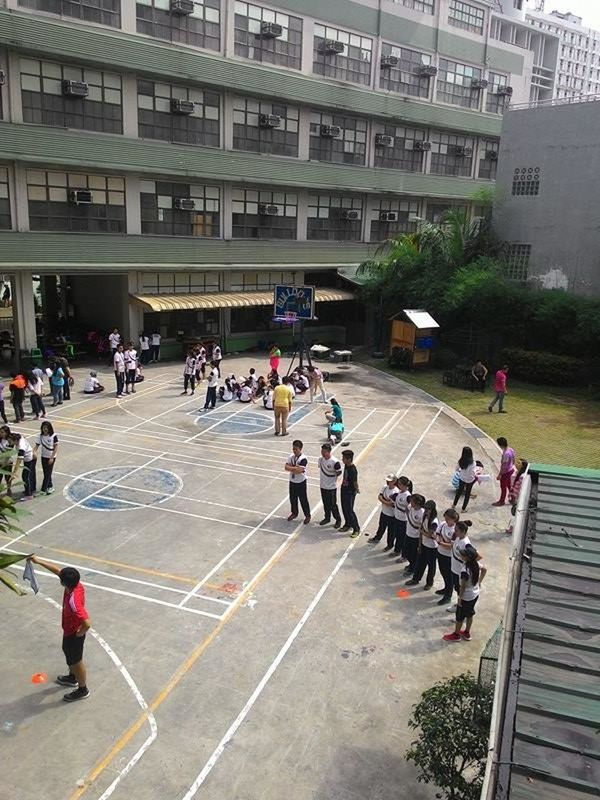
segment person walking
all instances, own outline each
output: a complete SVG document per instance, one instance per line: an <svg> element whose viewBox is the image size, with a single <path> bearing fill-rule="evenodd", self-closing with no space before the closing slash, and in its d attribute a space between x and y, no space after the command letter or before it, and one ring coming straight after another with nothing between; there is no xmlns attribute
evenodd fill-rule
<svg viewBox="0 0 600 800"><path fill-rule="evenodd" d="M469 543L464 549L463 554L464 562L459 577L458 600L456 610L456 621L454 631L443 636L443 641L470 641L472 624L475 613L475 606L480 596L481 584L487 573L486 569L477 550ZM464 621L465 628L461 629Z"/></svg>
<svg viewBox="0 0 600 800"><path fill-rule="evenodd" d="M360 534L360 526L354 508L356 496L359 492L358 477L358 470L354 463L354 452L350 449L342 451L342 459L344 466L341 488L341 501L342 511L344 518L344 525L340 530L343 532L351 531L350 538L357 538Z"/></svg>
<svg viewBox="0 0 600 800"><path fill-rule="evenodd" d="M50 377L50 383L52 391L53 401L52 407L63 404L64 390L65 378L64 371L59 362L55 362L53 366L52 373Z"/></svg>
<svg viewBox="0 0 600 800"><path fill-rule="evenodd" d="M496 372L494 385L495 397L488 407L488 410L491 414L495 405L498 402L498 413L507 413L504 409L504 400L507 393L508 366L506 364Z"/></svg>
<svg viewBox="0 0 600 800"><path fill-rule="evenodd" d="M310 395L310 402L313 403L315 394L319 391L321 392L321 396L323 403L327 403L327 395L324 386L324 379L322 371L318 367L310 366L308 368L309 389Z"/></svg>
<svg viewBox="0 0 600 800"><path fill-rule="evenodd" d="M140 360L142 365L144 366L148 364L150 359L150 340L146 333L142 332L139 337L140 353Z"/></svg>
<svg viewBox="0 0 600 800"><path fill-rule="evenodd" d="M31 563L41 566L58 577L64 589L62 608L62 626L63 634L62 647L69 673L57 677L56 682L63 686L72 687L72 691L63 696L63 701L72 702L88 698L90 694L87 684L87 672L83 657L83 653L86 635L91 626L91 620L85 606L85 590L80 578L80 572L71 566L62 568L31 555L28 559Z"/></svg>
<svg viewBox="0 0 600 800"><path fill-rule="evenodd" d="M28 501L34 498L36 487L36 465L37 461L32 447L28 440L19 433L12 432L9 437L9 441L15 452L13 459L11 474L7 482L12 486L19 470L21 470L21 478L24 488L24 493L20 501Z"/></svg>
<svg viewBox="0 0 600 800"><path fill-rule="evenodd" d="M28 386L27 386L30 396L31 408L36 420L37 420L41 417L43 418L47 415L43 401L43 381L31 371L27 375L28 381Z"/></svg>
<svg viewBox="0 0 600 800"><path fill-rule="evenodd" d="M500 499L492 504L494 506L504 506L508 493L510 492L515 462L515 451L509 446L506 437L500 437L496 440L502 452L500 468L496 479L500 482Z"/></svg>
<svg viewBox="0 0 600 800"><path fill-rule="evenodd" d="M211 359L217 370L219 379L221 377L220 366L222 359L222 351L220 346L218 343L214 343L212 348L212 352Z"/></svg>
<svg viewBox="0 0 600 800"><path fill-rule="evenodd" d="M278 435L287 436L287 421L292 409L292 404L294 396L294 392L289 383L289 378L285 377L282 384L275 386L273 393L274 424L275 428L274 435Z"/></svg>
<svg viewBox="0 0 600 800"><path fill-rule="evenodd" d="M114 354L113 363L114 371L116 382L116 397L118 398L122 397L125 384L125 363L123 345L119 344L116 353Z"/></svg>
<svg viewBox="0 0 600 800"><path fill-rule="evenodd" d="M11 380L9 384L9 388L11 401L15 415L15 423L19 423L25 421L24 410L23 406L25 398L25 391L27 383L26 379L21 373L11 372Z"/></svg>
<svg viewBox="0 0 600 800"><path fill-rule="evenodd" d="M342 467L339 461L331 456L332 446L328 443L324 443L321 447L321 455L318 461L320 481L320 490L324 512L324 517L318 524L322 526L329 524L333 515L334 521L334 527L337 531L341 526L341 518L336 498L337 492L337 479L342 473Z"/></svg>
<svg viewBox="0 0 600 800"><path fill-rule="evenodd" d="M397 479L395 474L391 473L386 476L386 482L377 496L381 506L378 527L376 533L367 540L371 544L375 544L381 541L383 535L387 530L387 544L383 552L390 551L394 545L390 543L393 538L395 500L398 493Z"/></svg>
<svg viewBox="0 0 600 800"><path fill-rule="evenodd" d="M188 384L191 389L191 395L194 395L195 391L196 377L197 358L191 347L188 352L184 366L184 370L183 374L184 380L184 388L181 394L186 396L188 392Z"/></svg>
<svg viewBox="0 0 600 800"><path fill-rule="evenodd" d="M138 358L137 353L131 341L123 354L124 358L125 372L125 393L128 394L130 393L129 387L131 386L131 394L135 392L135 386L138 363Z"/></svg>
<svg viewBox="0 0 600 800"><path fill-rule="evenodd" d="M42 493L48 495L54 492L52 477L53 469L59 446L58 437L54 431L52 424L48 420L41 424L40 435L35 439L33 454L36 458L39 449L41 452L41 457L43 476L43 480L41 489Z"/></svg>
<svg viewBox="0 0 600 800"><path fill-rule="evenodd" d="M281 356L281 350L277 344L273 343L270 349L269 354L269 360L270 370L278 373Z"/></svg>
<svg viewBox="0 0 600 800"><path fill-rule="evenodd" d="M310 507L307 495L307 480L306 471L308 464L307 458L303 453L303 444L301 440L294 440L292 446L292 453L288 458L284 468L289 474L289 494L291 511L287 519L289 521L296 519L298 515L298 509L299 503L302 508L304 515L304 524L307 525L311 519L311 514Z"/></svg>
<svg viewBox="0 0 600 800"><path fill-rule="evenodd" d="M462 506L462 512L466 511L471 495L472 490L477 481L475 470L476 465L471 447L464 446L456 468L459 482L458 488L456 490L452 507L456 507L462 495L464 494Z"/></svg>
<svg viewBox="0 0 600 800"><path fill-rule="evenodd" d="M444 582L444 587L436 591L435 594L441 596L436 605L445 605L451 602L453 588L453 584L451 564L451 557L452 545L455 534L455 526L459 519L459 515L454 508L448 508L444 514L444 520L438 528L436 532L438 566Z"/></svg>
<svg viewBox="0 0 600 800"><path fill-rule="evenodd" d="M157 329L155 329L151 336L151 345L152 361L155 362L161 361L160 360L161 335Z"/></svg>
<svg viewBox="0 0 600 800"><path fill-rule="evenodd" d="M216 404L218 385L218 371L215 363L211 362L211 369L209 373L204 410L213 409L215 408Z"/></svg>

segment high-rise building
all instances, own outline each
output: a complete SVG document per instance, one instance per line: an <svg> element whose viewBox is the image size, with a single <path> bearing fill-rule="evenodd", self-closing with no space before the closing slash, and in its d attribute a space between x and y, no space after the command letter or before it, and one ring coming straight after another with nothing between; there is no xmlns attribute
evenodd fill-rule
<svg viewBox="0 0 600 800"><path fill-rule="evenodd" d="M527 12L526 17L528 22L537 29L556 35L560 40L560 45L554 93L556 99L572 98L584 94L600 94L600 32L584 26L582 18L569 12L563 13L555 10L549 13L532 9Z"/></svg>
<svg viewBox="0 0 600 800"><path fill-rule="evenodd" d="M501 16L496 3L474 0L280 0L272 3L218 0L9 0L0 11L0 66L2 70L0 148L0 271L11 280L19 347L25 351L38 345L32 278L37 283L46 335L59 325L80 331L118 327L135 337L141 329L159 329L165 338L219 336L231 350L268 340L274 327L268 301L275 283L317 284L321 320L345 326L351 320L336 270L360 263L393 234L414 230L420 219L437 220L447 207L471 209L475 191L494 184L503 111L509 102L529 102L532 91L551 91L553 35ZM503 18L513 26L514 40L501 36ZM540 69L549 86L540 88Z"/></svg>

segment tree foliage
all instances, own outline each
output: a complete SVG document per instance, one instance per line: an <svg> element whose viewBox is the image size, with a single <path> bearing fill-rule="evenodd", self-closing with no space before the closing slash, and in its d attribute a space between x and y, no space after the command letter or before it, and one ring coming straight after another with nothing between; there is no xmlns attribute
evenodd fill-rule
<svg viewBox="0 0 600 800"><path fill-rule="evenodd" d="M413 715L408 724L411 729L419 730L419 737L412 744L406 755L407 760L414 762L419 771L417 780L428 784L433 782L441 791L435 796L447 800L479 800L485 770L493 697L493 686L480 686L471 673L465 673L436 684L422 694L421 699L414 707Z"/></svg>

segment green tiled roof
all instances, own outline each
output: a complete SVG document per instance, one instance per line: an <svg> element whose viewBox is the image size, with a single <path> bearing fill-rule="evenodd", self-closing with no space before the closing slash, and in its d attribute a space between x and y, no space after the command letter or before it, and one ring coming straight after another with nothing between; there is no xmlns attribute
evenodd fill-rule
<svg viewBox="0 0 600 800"><path fill-rule="evenodd" d="M521 656L518 677L509 690L509 696L516 691L516 707L509 772L510 780L502 780L495 797L513 800L586 800L600 795L600 529L598 523L600 512L600 470L577 471L540 465L531 469L537 484L525 548L531 558L523 567L515 633L522 632Z"/></svg>
<svg viewBox="0 0 600 800"><path fill-rule="evenodd" d="M489 181L400 172L396 170L363 168L229 151L130 138L115 135L80 132L49 127L0 123L0 159L21 161L32 164L80 166L121 173L130 171L243 183L276 184L297 187L385 193L414 194L445 198L469 198L478 187L491 185Z"/></svg>
<svg viewBox="0 0 600 800"><path fill-rule="evenodd" d="M99 234L43 233L0 232L0 267L5 270L16 268L49 271L65 267L72 271L112 270L121 272L130 269L149 269L153 271L171 271L197 266L203 269L244 268L267 265L286 266L297 265L299 269L311 267L332 268L356 265L374 255L378 245L326 242L267 241L195 239L191 237L170 237Z"/></svg>
<svg viewBox="0 0 600 800"><path fill-rule="evenodd" d="M502 117L416 101L390 93L369 91L331 80L321 80L285 70L270 68L206 53L182 46L165 44L142 36L86 26L77 22L61 22L24 13L2 10L0 14L0 42L15 50L31 53L41 57L54 57L93 64L107 68L152 75L163 79L221 87L265 98L284 99L294 103L328 109L344 109L370 116L492 136L500 136Z"/></svg>

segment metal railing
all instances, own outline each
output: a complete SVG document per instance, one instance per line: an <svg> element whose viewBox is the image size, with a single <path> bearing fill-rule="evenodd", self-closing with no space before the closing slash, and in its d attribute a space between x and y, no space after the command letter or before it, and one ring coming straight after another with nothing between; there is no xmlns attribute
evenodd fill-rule
<svg viewBox="0 0 600 800"><path fill-rule="evenodd" d="M509 111L517 111L526 109L530 109L586 103L600 101L600 94L583 94L565 98L554 98L546 100L515 104L510 104L507 109Z"/></svg>

